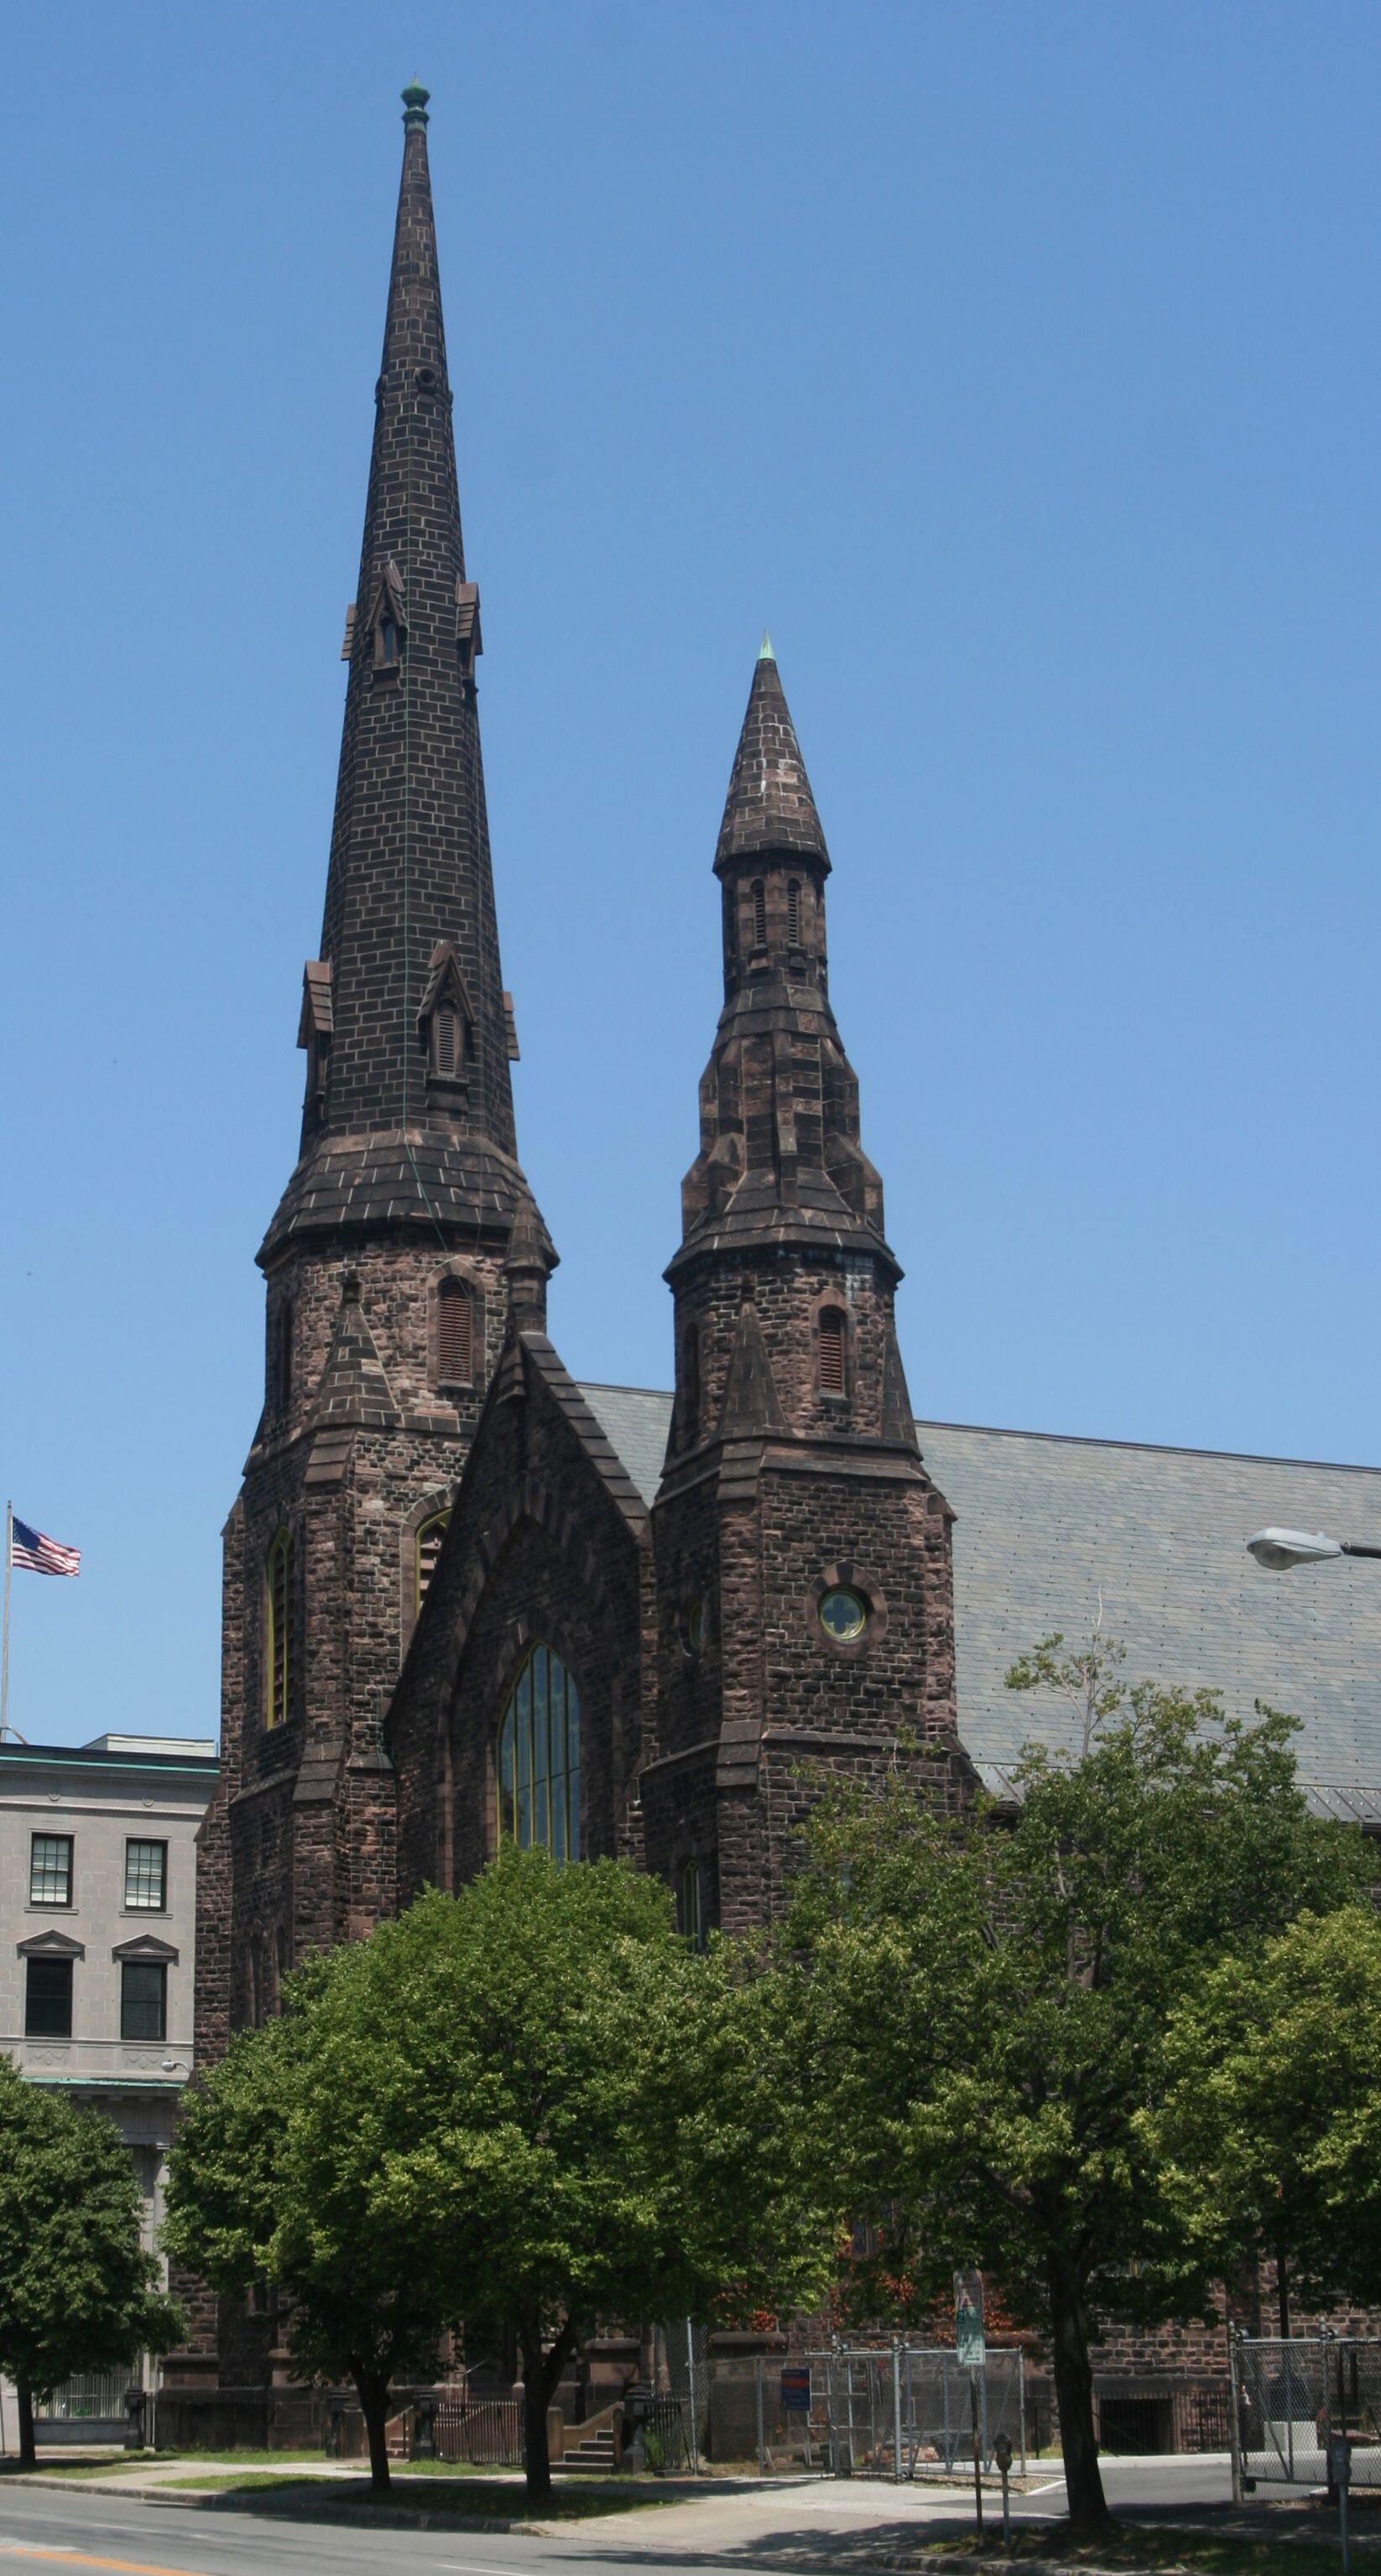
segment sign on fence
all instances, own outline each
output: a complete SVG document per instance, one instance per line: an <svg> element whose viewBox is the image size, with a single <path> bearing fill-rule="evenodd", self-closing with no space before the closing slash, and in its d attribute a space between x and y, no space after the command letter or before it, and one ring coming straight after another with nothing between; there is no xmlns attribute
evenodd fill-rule
<svg viewBox="0 0 1381 2576"><path fill-rule="evenodd" d="M955 2273L955 2316L956 2356L961 2367L980 2370L985 2366L985 2347L982 2274L977 2270L964 2270Z"/></svg>
<svg viewBox="0 0 1381 2576"><path fill-rule="evenodd" d="M811 2407L811 2369L807 2364L784 2366L781 2372L780 2393L782 2409L786 2413L802 2412L808 2415Z"/></svg>

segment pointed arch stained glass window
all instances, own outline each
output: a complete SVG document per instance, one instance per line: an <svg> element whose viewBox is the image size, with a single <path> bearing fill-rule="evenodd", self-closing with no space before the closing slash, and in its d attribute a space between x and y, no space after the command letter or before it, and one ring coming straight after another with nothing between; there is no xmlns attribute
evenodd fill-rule
<svg viewBox="0 0 1381 2576"><path fill-rule="evenodd" d="M497 1749L497 1821L500 1841L515 1841L521 1849L544 1845L559 1862L581 1858L581 1764L579 1695L573 1676L549 1647L539 1644L530 1651L517 1676L500 1720Z"/></svg>

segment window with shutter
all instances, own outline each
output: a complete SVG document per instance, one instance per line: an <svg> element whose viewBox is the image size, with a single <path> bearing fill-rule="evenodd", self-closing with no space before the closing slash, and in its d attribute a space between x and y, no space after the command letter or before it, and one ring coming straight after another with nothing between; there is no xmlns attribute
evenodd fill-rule
<svg viewBox="0 0 1381 2576"><path fill-rule="evenodd" d="M752 889L753 919L753 942L755 949L762 950L766 945L766 904L765 885L762 879L754 882Z"/></svg>
<svg viewBox="0 0 1381 2576"><path fill-rule="evenodd" d="M846 1318L841 1310L827 1307L819 1316L819 1386L822 1393L843 1395L846 1391Z"/></svg>
<svg viewBox="0 0 1381 2576"><path fill-rule="evenodd" d="M801 910L799 881L792 880L788 887L788 939L790 947L797 948L801 943Z"/></svg>
<svg viewBox="0 0 1381 2576"><path fill-rule="evenodd" d="M471 1294L462 1282L446 1278L440 1284L438 1292L438 1376L442 1385L470 1385L473 1381L474 1347L474 1306Z"/></svg>

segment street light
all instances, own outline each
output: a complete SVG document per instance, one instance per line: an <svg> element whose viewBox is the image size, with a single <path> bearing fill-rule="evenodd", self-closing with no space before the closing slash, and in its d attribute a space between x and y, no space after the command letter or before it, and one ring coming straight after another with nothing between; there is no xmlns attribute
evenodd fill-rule
<svg viewBox="0 0 1381 2576"><path fill-rule="evenodd" d="M1269 1527L1258 1532L1245 1543L1247 1550L1261 1568L1275 1572L1283 1572L1301 1564L1347 1556L1381 1558L1381 1547L1337 1540L1322 1533L1277 1527Z"/></svg>

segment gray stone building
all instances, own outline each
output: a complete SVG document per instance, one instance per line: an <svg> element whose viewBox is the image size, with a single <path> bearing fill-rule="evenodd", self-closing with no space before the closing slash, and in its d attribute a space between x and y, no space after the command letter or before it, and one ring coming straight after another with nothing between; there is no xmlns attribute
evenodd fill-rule
<svg viewBox="0 0 1381 2576"><path fill-rule="evenodd" d="M193 2064L197 1833L218 1772L214 1741L105 1734L80 1747L0 1743L0 1887L7 1895L0 1948L0 2046L33 2082L60 2089L113 2117L129 2145L144 2200L146 2236L152 2246L161 2214L163 2176L178 2100ZM44 2411L50 2433L67 2420L111 2412L109 2390L79 2382Z"/></svg>

